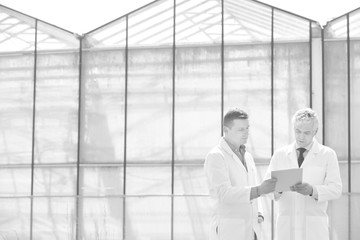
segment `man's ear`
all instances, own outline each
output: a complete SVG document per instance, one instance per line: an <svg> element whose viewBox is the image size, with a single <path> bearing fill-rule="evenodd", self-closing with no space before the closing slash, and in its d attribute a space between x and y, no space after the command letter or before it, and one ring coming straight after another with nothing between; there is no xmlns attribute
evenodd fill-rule
<svg viewBox="0 0 360 240"><path fill-rule="evenodd" d="M315 130L314 136L317 134L318 128Z"/></svg>
<svg viewBox="0 0 360 240"><path fill-rule="evenodd" d="M223 126L223 132L226 133L229 131L229 127L225 126Z"/></svg>

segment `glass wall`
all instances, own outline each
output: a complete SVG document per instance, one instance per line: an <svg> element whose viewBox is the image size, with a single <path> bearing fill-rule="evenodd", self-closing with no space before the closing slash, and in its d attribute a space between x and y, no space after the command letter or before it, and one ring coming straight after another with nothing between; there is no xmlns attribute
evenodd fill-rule
<svg viewBox="0 0 360 240"><path fill-rule="evenodd" d="M80 161L85 169L91 162L92 169L103 169L105 165L123 168L115 176L103 175L116 180L120 192L104 192L101 187L96 190L119 201L116 207L123 216L120 220L106 211L98 218L84 218L92 224L104 218L108 220L103 227L107 229L106 234L117 236L122 234L125 239L139 239L143 236L159 239L206 239L211 215L211 206L203 169L204 158L208 151L217 144L222 133L222 116L227 109L234 106L240 107L249 112L252 126L248 148L253 154L263 176L274 148L291 142L293 137L290 125L291 116L298 108L311 106L311 39L314 29L319 32L319 26L311 21L253 1L182 0L155 2L84 35L82 52L82 107L81 136ZM85 239L93 239L106 233L93 231L82 232ZM92 197L92 202L103 201L94 191L85 197ZM267 206L268 220L271 214L270 202L264 202ZM268 237L271 238L271 223L267 222ZM116 225L123 226L121 233ZM90 116L97 114L97 118Z"/></svg>
<svg viewBox="0 0 360 240"><path fill-rule="evenodd" d="M357 110L360 106L359 89L359 62L360 27L358 23L360 16L360 11L354 11L329 23L325 33L325 56L324 67L325 73L324 90L325 132L325 140L327 144L335 149L341 162L344 187L344 192L360 192L360 187L357 174L359 166L360 156L359 137L356 133L360 131L357 122L359 122L360 116Z"/></svg>
<svg viewBox="0 0 360 240"><path fill-rule="evenodd" d="M180 239L207 239L212 207L203 170L204 159L208 151L217 144L222 134L222 115L231 107L240 107L249 112L251 127L247 149L254 157L262 180L273 151L294 141L291 118L297 108L312 107L315 101L322 106L318 113L323 121L323 142L337 151L340 162L344 188L342 199L330 202L329 209L332 239L353 239L360 234L355 223L359 222L357 194L360 190L357 173L359 165L359 113L355 110L360 108L358 71L360 26L358 10L330 22L323 30L316 22L252 0L158 0L81 36L69 32L4 7L0 6L0 120L2 136L0 147L0 209L1 213L0 236L9 239ZM272 239L272 203L264 199L266 239ZM324 74L313 74L323 71L312 67L322 65Z"/></svg>
<svg viewBox="0 0 360 240"><path fill-rule="evenodd" d="M17 237L21 239L29 239L30 235L31 212L32 174L31 164L32 160L33 129L32 125L33 121L34 75L35 51L35 33L36 29L26 29L20 36L21 40L13 40L11 36L17 31L10 28L8 35L1 33L0 56L0 121L1 129L0 152L1 173L0 188L0 210L2 213L0 217L1 223L1 233L12 238ZM0 8L0 16L3 23L11 24L14 22L19 22L18 15L12 17L15 12ZM22 19L34 25L35 25L35 20L28 18ZM28 50L26 54L22 53L24 49Z"/></svg>
<svg viewBox="0 0 360 240"><path fill-rule="evenodd" d="M81 196L79 204L79 219L78 239L122 239L124 222L124 199L125 189L124 172L125 146L126 140L124 136L126 103L125 83L126 69L126 20L122 19L104 28L101 35L88 35L94 37L82 40L81 102L80 138L79 159L80 166L79 177L79 195ZM114 29L120 33L114 35Z"/></svg>
<svg viewBox="0 0 360 240"><path fill-rule="evenodd" d="M359 127L360 115L358 110L360 106L360 77L359 73L360 67L359 62L360 54L359 50L360 44L360 11L357 10L340 17L330 22L325 29L324 40L324 124L324 140L326 144L335 149L338 155L343 185L343 192L349 193L333 203L337 208L333 207L332 213L334 217L333 224L335 230L340 239L355 239L360 234L359 229L359 215L355 213L359 212L359 206L360 180L358 172L360 171L360 150ZM334 219L342 219L341 223Z"/></svg>
<svg viewBox="0 0 360 240"><path fill-rule="evenodd" d="M77 152L78 118L79 42L71 33L6 8L0 7L1 31L0 57L1 115L0 122L1 126L0 169L2 176L0 183L1 188L0 199L1 222L0 231L1 238L12 239L75 239L77 176Z"/></svg>

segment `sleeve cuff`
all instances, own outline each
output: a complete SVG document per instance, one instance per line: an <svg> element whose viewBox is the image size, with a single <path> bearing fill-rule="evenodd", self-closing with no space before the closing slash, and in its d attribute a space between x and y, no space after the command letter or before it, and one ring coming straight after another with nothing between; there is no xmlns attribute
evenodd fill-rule
<svg viewBox="0 0 360 240"><path fill-rule="evenodd" d="M316 187L314 185L313 187L313 192L311 196L310 194L310 197L316 200L318 200L318 192Z"/></svg>

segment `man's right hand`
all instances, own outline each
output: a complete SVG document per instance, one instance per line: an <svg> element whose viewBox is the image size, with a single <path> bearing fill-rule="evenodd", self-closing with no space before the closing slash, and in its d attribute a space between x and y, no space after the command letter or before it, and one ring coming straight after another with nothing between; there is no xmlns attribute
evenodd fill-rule
<svg viewBox="0 0 360 240"><path fill-rule="evenodd" d="M267 194L275 191L276 184L277 180L276 178L270 178L272 179L268 179L262 182L261 185L258 186L259 195Z"/></svg>

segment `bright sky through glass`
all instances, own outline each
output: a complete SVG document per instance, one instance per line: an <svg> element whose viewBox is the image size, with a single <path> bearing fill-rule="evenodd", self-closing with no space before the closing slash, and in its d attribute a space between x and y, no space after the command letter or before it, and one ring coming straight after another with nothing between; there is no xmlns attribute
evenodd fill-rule
<svg viewBox="0 0 360 240"><path fill-rule="evenodd" d="M70 31L81 34L90 31L146 4L154 1L152 0L0 0L0 4L57 26ZM262 0L262 2L311 19L317 21L322 25L325 25L327 21L360 7L360 0L335 0L331 1L327 0Z"/></svg>

